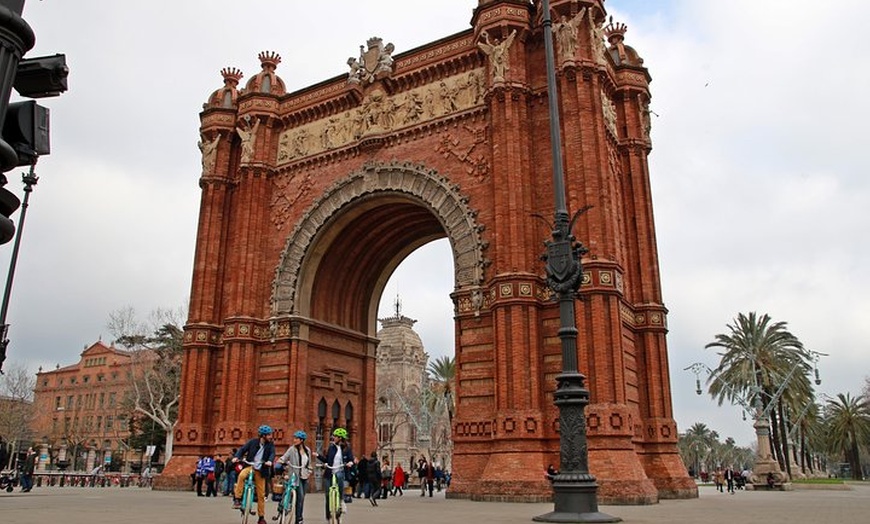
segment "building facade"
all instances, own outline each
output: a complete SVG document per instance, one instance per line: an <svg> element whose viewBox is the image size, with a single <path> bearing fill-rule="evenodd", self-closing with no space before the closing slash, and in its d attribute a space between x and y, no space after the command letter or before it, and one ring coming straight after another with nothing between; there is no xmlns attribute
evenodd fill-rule
<svg viewBox="0 0 870 524"><path fill-rule="evenodd" d="M117 465L141 459L141 450L130 450L125 443L130 435L128 424L130 413L122 405L130 387L130 378L134 371L134 353L118 349L98 341L81 352L79 363L47 371L39 370L34 393L34 416L32 427L36 449L47 448L52 464L77 471L90 471L98 465L108 466L114 461Z"/></svg>
<svg viewBox="0 0 870 524"><path fill-rule="evenodd" d="M540 258L551 231L532 216L553 216L553 183L541 3L524 0L481 0L469 3L472 27L399 55L383 38L368 38L346 74L291 92L276 72L282 58L275 52L260 53L260 70L240 89L241 70L223 69L224 85L209 97L201 115L201 200L188 322L185 329L181 401L173 457L160 482L182 487L197 455L244 442L262 422L275 425L278 444L289 444L290 426L322 431L324 425L347 425L357 450L377 447L377 306L390 273L415 249L437 238L449 238L452 255L457 410L452 421L453 458L450 496L543 501L553 492L540 471L559 460L559 415L552 398L562 369L559 313ZM577 360L591 394L586 423L590 472L597 478L601 503L651 504L662 498L697 497L697 487L678 457L668 369L666 309L661 290L647 156L651 150L649 108L651 78L638 53L625 43L626 26L607 22L604 0L552 0L557 29L557 73L568 211L592 207L578 219L573 233L591 250L586 255L575 322L578 328Z"/></svg>
<svg viewBox="0 0 870 524"><path fill-rule="evenodd" d="M397 299L396 315L380 319L382 327L377 334L379 341L376 363L376 424L379 455L388 457L393 467L399 464L408 472L422 455L448 468L452 450L448 412L432 392L427 371L429 359L419 335L412 328L416 321L401 314Z"/></svg>

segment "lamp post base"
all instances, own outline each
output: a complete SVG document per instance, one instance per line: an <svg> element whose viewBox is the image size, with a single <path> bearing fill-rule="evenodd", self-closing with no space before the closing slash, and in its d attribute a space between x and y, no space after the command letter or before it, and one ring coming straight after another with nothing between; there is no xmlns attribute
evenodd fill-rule
<svg viewBox="0 0 870 524"><path fill-rule="evenodd" d="M553 482L554 496L554 511L546 514L533 517L533 521L542 522L565 523L607 523L622 522L621 518L609 515L598 511L597 496L597 483L592 475L574 472L566 472L556 475Z"/></svg>

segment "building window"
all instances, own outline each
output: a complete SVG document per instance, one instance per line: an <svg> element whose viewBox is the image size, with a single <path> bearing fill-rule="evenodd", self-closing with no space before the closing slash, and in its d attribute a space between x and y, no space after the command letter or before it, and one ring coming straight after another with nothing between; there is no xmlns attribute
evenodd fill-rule
<svg viewBox="0 0 870 524"><path fill-rule="evenodd" d="M97 381L99 382L103 382L104 380L104 375L100 374L98 375L97 376Z"/></svg>
<svg viewBox="0 0 870 524"><path fill-rule="evenodd" d="M104 407L105 399L105 393L103 392L102 391L99 395L99 407L102 408Z"/></svg>
<svg viewBox="0 0 870 524"><path fill-rule="evenodd" d="M116 402L116 393L114 392L110 392L109 395L109 407L114 407Z"/></svg>
<svg viewBox="0 0 870 524"><path fill-rule="evenodd" d="M97 416L97 428L102 428L103 421L103 417L101 416Z"/></svg>
<svg viewBox="0 0 870 524"><path fill-rule="evenodd" d="M113 428L113 416L111 415L107 415L106 418L106 425L105 427L107 431L111 431Z"/></svg>
<svg viewBox="0 0 870 524"><path fill-rule="evenodd" d="M86 383L88 383L90 378L88 375L85 375L83 378L83 382Z"/></svg>
<svg viewBox="0 0 870 524"><path fill-rule="evenodd" d="M70 383L73 384L77 383L76 382L76 377L71 377L70 379Z"/></svg>
<svg viewBox="0 0 870 524"><path fill-rule="evenodd" d="M68 409L72 409L73 407L74 397L73 395L69 395L67 398L66 408Z"/></svg>
<svg viewBox="0 0 870 524"><path fill-rule="evenodd" d="M58 410L62 409L61 398L60 396L56 396L55 409Z"/></svg>

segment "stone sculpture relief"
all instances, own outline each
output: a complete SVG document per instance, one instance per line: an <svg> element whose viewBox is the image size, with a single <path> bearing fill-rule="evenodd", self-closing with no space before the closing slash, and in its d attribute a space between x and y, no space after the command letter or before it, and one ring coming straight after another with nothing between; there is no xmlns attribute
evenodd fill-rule
<svg viewBox="0 0 870 524"><path fill-rule="evenodd" d="M494 43L490 40L489 35L485 30L481 34L481 41L478 41L477 45L488 57L490 61L492 82L495 83L505 82L505 76L510 68L508 51L516 35L516 30L513 30L503 41Z"/></svg>
<svg viewBox="0 0 870 524"><path fill-rule="evenodd" d="M198 146L202 154L202 176L208 176L214 170L216 159L218 144L220 140L220 134L217 134L213 140L206 140L203 136L203 140L198 142Z"/></svg>
<svg viewBox="0 0 870 524"><path fill-rule="evenodd" d="M602 104L602 110L606 127L615 137L618 137L617 128L617 113L615 104L603 89L602 89L600 93Z"/></svg>
<svg viewBox="0 0 870 524"><path fill-rule="evenodd" d="M466 110L481 104L483 99L483 69L478 69L446 78L439 82L390 96L379 88L372 89L363 100L359 107L282 132L279 138L277 161L279 165L310 155L345 146L366 136L393 131Z"/></svg>
<svg viewBox="0 0 870 524"><path fill-rule="evenodd" d="M598 64L603 65L607 64L606 55L606 48L604 42L604 34L603 30L604 20L597 22L594 17L594 10L587 10L589 18L589 23L591 34L591 39L594 58Z"/></svg>
<svg viewBox="0 0 870 524"><path fill-rule="evenodd" d="M348 83L355 84L369 84L379 79L391 76L393 71L393 60L391 56L395 49L392 43L384 45L382 39L378 37L372 37L367 42L368 49L360 45L360 55L358 59L353 57L348 58L347 63L350 68L348 79Z"/></svg>
<svg viewBox="0 0 870 524"><path fill-rule="evenodd" d="M587 8L585 7L579 10L575 16L569 19L567 15L562 15L559 21L555 22L553 26L557 50L561 63L566 63L575 59L578 45L578 29L586 14Z"/></svg>
<svg viewBox="0 0 870 524"><path fill-rule="evenodd" d="M250 120L247 120L248 128L237 127L236 131L241 140L241 163L248 163L253 159L256 137L260 122L258 118L252 127L250 124Z"/></svg>

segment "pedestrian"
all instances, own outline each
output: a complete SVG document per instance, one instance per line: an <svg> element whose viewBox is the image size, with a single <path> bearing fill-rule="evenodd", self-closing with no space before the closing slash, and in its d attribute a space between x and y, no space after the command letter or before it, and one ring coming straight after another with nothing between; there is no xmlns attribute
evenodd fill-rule
<svg viewBox="0 0 870 524"><path fill-rule="evenodd" d="M229 496L234 487L237 476L237 471L233 459L237 451L237 448L232 448L230 454L225 461L224 468L226 474L226 478L223 492L224 496Z"/></svg>
<svg viewBox="0 0 870 524"><path fill-rule="evenodd" d="M30 492L33 486L33 476L36 464L37 456L32 447L29 447L27 451L22 469L21 486L21 492Z"/></svg>
<svg viewBox="0 0 870 524"><path fill-rule="evenodd" d="M364 494L366 499L370 495L366 490L366 486L368 482L367 477L367 466L368 460L364 454L363 454L357 464L357 476L356 480L357 484L355 498L361 498Z"/></svg>
<svg viewBox="0 0 870 524"><path fill-rule="evenodd" d="M372 506L379 506L376 499L380 496L381 478L381 465L378 459L376 451L373 451L367 462L367 468L366 475L368 483L366 490L366 494Z"/></svg>
<svg viewBox="0 0 870 524"><path fill-rule="evenodd" d="M727 490L730 494L734 494L734 487L735 473L732 467L729 466L724 472L724 476L727 486Z"/></svg>
<svg viewBox="0 0 870 524"><path fill-rule="evenodd" d="M307 488L307 482L312 470L313 456L311 449L305 443L307 436L306 431L298 430L293 434L293 443L288 449L277 461L278 465L287 464L288 468L285 474L288 475L296 474L297 478L296 491L297 495L296 499L295 516L296 524L303 524L303 507L305 495Z"/></svg>
<svg viewBox="0 0 870 524"><path fill-rule="evenodd" d="M421 490L420 496L424 498L426 491L426 460L423 456L419 460L417 468L417 474L420 482L420 486Z"/></svg>
<svg viewBox="0 0 870 524"><path fill-rule="evenodd" d="M397 463L397 465L393 473L392 484L393 482L393 488L392 493L394 497L398 491L399 496L403 496L403 488L405 483L406 477L405 473L401 466L401 463Z"/></svg>
<svg viewBox="0 0 870 524"><path fill-rule="evenodd" d="M429 497L433 497L433 490L435 474L435 470L430 459L430 461L427 461L426 466L425 474L426 486L428 490Z"/></svg>
<svg viewBox="0 0 870 524"><path fill-rule="evenodd" d="M717 468L713 476L714 483L716 490L720 492L724 492L723 488L724 484L724 476L721 468Z"/></svg>
<svg viewBox="0 0 870 524"><path fill-rule="evenodd" d="M203 463L202 472L205 478L206 486L206 497L210 496L215 497L217 496L216 481L216 464L215 459L210 455L204 456Z"/></svg>
<svg viewBox="0 0 870 524"><path fill-rule="evenodd" d="M193 475L195 491L196 491L198 497L202 497L205 495L202 491L203 483L205 479L205 474L203 468L205 456L203 455L199 457L196 463L194 473Z"/></svg>
<svg viewBox="0 0 870 524"><path fill-rule="evenodd" d="M383 499L387 499L391 491L392 485L392 469L388 457L384 456L382 459L381 476L381 482L380 497Z"/></svg>
<svg viewBox="0 0 870 524"><path fill-rule="evenodd" d="M217 454L214 459L215 475L216 482L215 497L216 497L218 492L223 492L223 485L225 481L225 473L224 475L225 466L224 461L221 454Z"/></svg>

